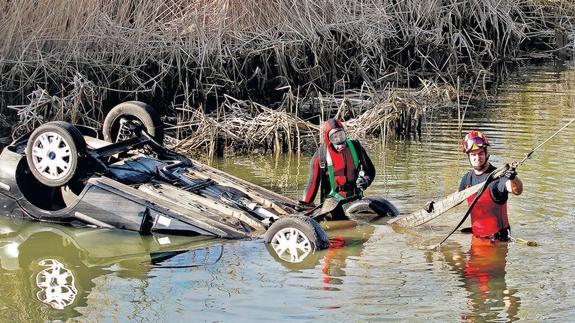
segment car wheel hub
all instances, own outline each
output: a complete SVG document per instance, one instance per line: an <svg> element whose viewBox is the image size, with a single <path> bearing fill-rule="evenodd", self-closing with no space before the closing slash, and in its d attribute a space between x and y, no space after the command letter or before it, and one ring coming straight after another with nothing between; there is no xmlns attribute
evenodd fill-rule
<svg viewBox="0 0 575 323"><path fill-rule="evenodd" d="M295 228L284 228L276 233L272 238L271 245L279 257L284 260L295 263L303 261L312 250L312 246L308 237L299 230Z"/></svg>
<svg viewBox="0 0 575 323"><path fill-rule="evenodd" d="M42 133L38 138L36 138L33 144L32 154L34 167L45 177L50 179L57 180L65 177L70 170L72 161L70 145L63 137L56 133L52 132Z"/></svg>

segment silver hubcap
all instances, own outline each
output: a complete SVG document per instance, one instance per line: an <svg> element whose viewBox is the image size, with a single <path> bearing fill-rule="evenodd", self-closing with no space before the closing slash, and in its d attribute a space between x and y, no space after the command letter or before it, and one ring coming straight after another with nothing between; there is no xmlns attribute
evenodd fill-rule
<svg viewBox="0 0 575 323"><path fill-rule="evenodd" d="M308 237L299 230L295 228L284 228L276 233L272 238L271 245L274 250L280 259L294 263L302 262L309 254L312 250L311 243Z"/></svg>
<svg viewBox="0 0 575 323"><path fill-rule="evenodd" d="M70 145L63 137L56 133L52 132L41 133L41 135L35 139L32 150L33 166L46 178L54 180L58 180L67 176L70 171L72 160Z"/></svg>

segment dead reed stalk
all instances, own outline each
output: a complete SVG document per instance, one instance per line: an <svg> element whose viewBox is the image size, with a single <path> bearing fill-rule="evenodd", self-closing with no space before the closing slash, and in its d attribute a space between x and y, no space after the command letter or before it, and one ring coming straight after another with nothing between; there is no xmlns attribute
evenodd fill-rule
<svg viewBox="0 0 575 323"><path fill-rule="evenodd" d="M144 100L162 108L162 113L173 116L179 113L182 128L219 129L209 136L186 143L192 148L211 140L211 154L227 143L236 143L238 133L220 126L222 120L236 130L240 120L247 122L250 137L242 149L265 146L273 151L296 150L300 139L310 135L310 126L301 122L326 104L319 94L329 100L364 100L349 94L351 89L361 89L368 80L373 91L382 92L390 86L426 86L425 82L455 84L457 77L470 86L481 71L488 71L493 63L531 55L534 49L540 49L539 56L550 56L556 48L556 39L561 35L573 38L575 5L569 1L517 0L383 0L379 1L321 0L317 1L203 0L89 0L72 1L50 0L19 0L0 3L0 103L0 107L15 106L19 111L22 124L19 132L55 115L68 120L96 126L105 111L116 103L130 99ZM402 135L417 127L418 110L399 100L371 104L379 113L361 110L341 111L379 123L382 113L397 123ZM296 98L297 104L286 104L286 97ZM561 48L573 48L568 41ZM174 107L181 107L191 119Z"/></svg>
<svg viewBox="0 0 575 323"><path fill-rule="evenodd" d="M421 132L422 116L426 110L445 105L446 102L454 100L455 89L446 85L442 86L425 81L420 90L390 91L384 96L366 92L350 91L341 96L332 95L284 101L282 106L273 109L251 101L240 100L227 96L217 112L207 113L200 108L183 107L177 108L178 114L177 120L188 120L168 127L172 134L178 134L177 138L172 138L176 148L183 152L202 151L210 155L214 147L221 146L217 149L232 154L254 152L262 153L271 152L277 153L284 152L313 151L318 147L321 136L321 127L302 119L292 112L308 109L312 105L323 106L324 118L337 117L343 119L351 138L373 138L388 136L389 129L399 135L408 136ZM302 102L297 106L290 105Z"/></svg>

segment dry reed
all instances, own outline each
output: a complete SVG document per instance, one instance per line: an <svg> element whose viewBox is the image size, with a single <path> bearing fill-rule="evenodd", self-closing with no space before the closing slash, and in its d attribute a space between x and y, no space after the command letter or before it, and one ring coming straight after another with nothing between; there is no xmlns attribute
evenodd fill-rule
<svg viewBox="0 0 575 323"><path fill-rule="evenodd" d="M422 116L425 111L445 104L456 96L454 87L446 85L440 86L428 81L418 90L391 90L376 96L371 92L351 91L342 96L335 95L314 97L309 99L292 97L283 101L280 106L273 109L251 101L245 101L226 96L225 100L217 110L207 114L202 108L179 107L177 120L188 120L169 126L167 129L172 136L170 142L175 144L175 148L185 152L194 151L204 152L208 157L213 157L216 151L228 149L227 153L265 152L298 152L315 150L321 141L320 127L306 120L300 119L294 111L306 110L313 105L322 105L326 117L337 117L343 120L351 137L359 139L369 137L388 136L381 130L385 127L389 127L396 131L397 135L408 135L421 131Z"/></svg>
<svg viewBox="0 0 575 323"><path fill-rule="evenodd" d="M177 117L177 129L183 133L187 127L198 133L209 133L210 145L190 140L180 144L193 148L207 145L211 155L222 145L238 144L238 125L245 125L250 137L239 147L246 150L265 147L274 151L299 149L295 139L310 136L315 127L301 121L326 103L318 97L326 97L344 104L329 105L330 111L337 113L349 106L359 107L354 100L368 100L370 109L352 109L353 118L370 118L375 132L382 128L381 122L390 121L389 132L408 133L416 127L421 107L401 103L402 96L388 95L386 100L364 97L365 93L385 92L391 86L407 86L443 83L455 85L457 77L471 84L494 63L532 55L532 48L544 49L536 55L549 56L557 47L555 43L559 36L572 41L574 4L566 1L518 0L381 0L377 1L325 0L312 1L208 0L107 0L47 1L20 0L3 2L0 12L0 104L0 113L7 113L3 106L17 106L22 126L17 133L53 117L82 122L95 127L105 111L115 103L129 99L140 99L161 107L163 114ZM573 42L562 42L562 49L570 49ZM354 97L355 89L360 89L362 96ZM370 91L361 90L368 82Z"/></svg>

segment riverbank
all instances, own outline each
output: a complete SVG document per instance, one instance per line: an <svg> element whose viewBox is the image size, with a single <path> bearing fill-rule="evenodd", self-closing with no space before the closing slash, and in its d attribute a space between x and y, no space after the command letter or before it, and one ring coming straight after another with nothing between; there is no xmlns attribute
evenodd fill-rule
<svg viewBox="0 0 575 323"><path fill-rule="evenodd" d="M457 101L458 91L449 85L440 86L426 81L419 89L389 89L383 92L373 92L368 89L361 89L340 94L303 98L291 95L287 97L272 108L247 100L240 100L227 96L219 109L210 113L182 107L180 109L186 121L178 120L168 128L173 135L175 147L183 152L202 151L208 156L253 153L261 154L287 152L313 152L320 143L322 122L331 116L346 120L345 125L351 138L379 138L383 141L392 136L417 136L421 134L422 116L429 110ZM305 115L312 116L306 119Z"/></svg>
<svg viewBox="0 0 575 323"><path fill-rule="evenodd" d="M389 134L406 135L417 133L419 116L433 106L451 105L464 107L469 101L461 97L482 94L498 77L497 66L506 63L521 63L524 59L572 55L574 5L565 1L416 1L344 2L305 2L279 1L264 4L255 0L231 3L227 1L200 1L175 5L167 1L93 1L86 3L65 3L55 0L38 2L26 0L17 5L7 4L1 15L3 23L0 33L5 41L0 48L0 112L19 121L19 126L12 130L15 135L51 119L67 120L98 128L104 113L117 103L133 99L145 101L158 108L172 126L171 143L189 150L205 151L212 155L228 151L240 152L299 151L316 143L319 120L339 114L351 124L371 125L355 132L360 135L380 136Z"/></svg>

